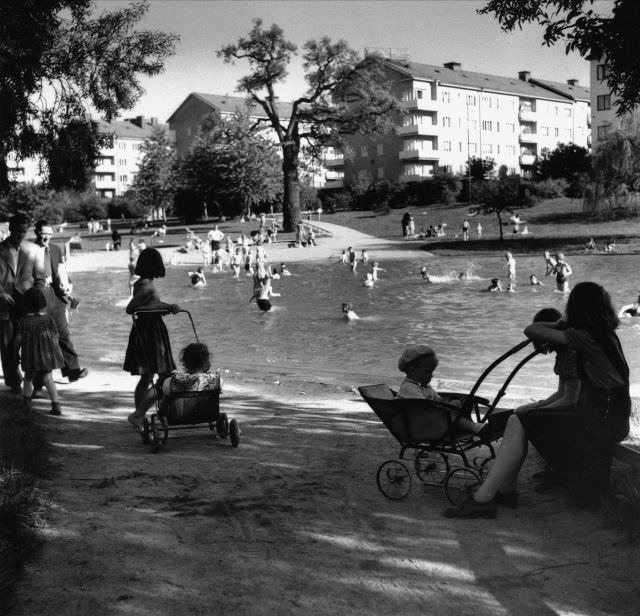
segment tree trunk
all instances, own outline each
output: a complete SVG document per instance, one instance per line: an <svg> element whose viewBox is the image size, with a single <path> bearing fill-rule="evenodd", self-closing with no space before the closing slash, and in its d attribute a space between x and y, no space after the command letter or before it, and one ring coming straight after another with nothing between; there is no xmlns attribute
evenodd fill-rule
<svg viewBox="0 0 640 616"><path fill-rule="evenodd" d="M503 225L501 217L501 213L500 211L496 211L497 219L498 217L499 234L499 238L500 242L503 242L504 238L503 237Z"/></svg>
<svg viewBox="0 0 640 616"><path fill-rule="evenodd" d="M287 143L282 146L283 150L283 161L282 165L283 171L284 188L283 211L283 229L287 232L295 231L300 220L301 220L299 183L298 170L298 146L294 143Z"/></svg>
<svg viewBox="0 0 640 616"><path fill-rule="evenodd" d="M8 167L6 163L6 159L7 153L4 144L0 143L0 197L5 195L9 192L11 188L11 184L9 178L8 171Z"/></svg>

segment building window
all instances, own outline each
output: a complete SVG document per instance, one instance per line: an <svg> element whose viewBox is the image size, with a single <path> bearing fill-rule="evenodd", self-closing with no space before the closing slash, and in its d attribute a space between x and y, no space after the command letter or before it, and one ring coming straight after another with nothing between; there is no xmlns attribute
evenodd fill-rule
<svg viewBox="0 0 640 616"><path fill-rule="evenodd" d="M549 127L547 126L542 126L540 129L541 135L544 136L549 136Z"/></svg>
<svg viewBox="0 0 640 616"><path fill-rule="evenodd" d="M488 121L484 120L486 121L482 121L482 130L485 131L492 131L492 127L493 125L492 121Z"/></svg>
<svg viewBox="0 0 640 616"><path fill-rule="evenodd" d="M122 166L126 166L127 164L127 160L125 159L119 159L119 165Z"/></svg>
<svg viewBox="0 0 640 616"><path fill-rule="evenodd" d="M506 123L506 132L515 133L515 124L513 123Z"/></svg>
<svg viewBox="0 0 640 616"><path fill-rule="evenodd" d="M459 145L459 152L462 152L463 150L463 144L460 140Z"/></svg>
<svg viewBox="0 0 640 616"><path fill-rule="evenodd" d="M601 81L605 79L609 76L609 65L605 64L599 64L596 69L597 75L597 79Z"/></svg>
<svg viewBox="0 0 640 616"><path fill-rule="evenodd" d="M192 136L192 128L191 126L187 126L187 136L190 137Z"/></svg>
<svg viewBox="0 0 640 616"><path fill-rule="evenodd" d="M491 97L487 96L483 96L481 100L481 101L486 107L491 108L492 106L492 102Z"/></svg>
<svg viewBox="0 0 640 616"><path fill-rule="evenodd" d="M500 153L500 146L498 143L496 146L496 154L499 155Z"/></svg>
<svg viewBox="0 0 640 616"><path fill-rule="evenodd" d="M443 92L442 95L442 101L446 103L450 103L450 93L448 92Z"/></svg>
<svg viewBox="0 0 640 616"><path fill-rule="evenodd" d="M558 106L554 106L554 114L558 116L559 110Z"/></svg>
<svg viewBox="0 0 640 616"><path fill-rule="evenodd" d="M554 129L554 136L557 137L559 136L559 129L560 128L556 127Z"/></svg>
<svg viewBox="0 0 640 616"><path fill-rule="evenodd" d="M450 127L451 125L451 118L446 116L445 115L442 119L442 126L445 127Z"/></svg>
<svg viewBox="0 0 640 616"><path fill-rule="evenodd" d="M366 145L362 145L364 146L361 146L361 157L368 157L368 149Z"/></svg>
<svg viewBox="0 0 640 616"><path fill-rule="evenodd" d="M492 154L493 152L493 148L491 144L483 144L482 147L482 153L483 155L488 154Z"/></svg>
<svg viewBox="0 0 640 616"><path fill-rule="evenodd" d="M378 156L382 156L383 154L383 145L384 144L380 143L376 145L377 149L377 154Z"/></svg>
<svg viewBox="0 0 640 616"><path fill-rule="evenodd" d="M597 95L597 110L610 110L611 106L610 94L603 95Z"/></svg>
<svg viewBox="0 0 640 616"><path fill-rule="evenodd" d="M571 109L569 108L565 108L564 111L564 115L567 117L571 117Z"/></svg>
<svg viewBox="0 0 640 616"><path fill-rule="evenodd" d="M382 167L378 167L377 171L377 175L378 179L383 179L384 177L384 168Z"/></svg>
<svg viewBox="0 0 640 616"><path fill-rule="evenodd" d="M417 90L416 93L416 98L418 99L422 99L423 97L423 91L421 90Z"/></svg>
<svg viewBox="0 0 640 616"><path fill-rule="evenodd" d="M477 121L475 120L469 120L468 125L469 123L469 128L472 130L477 130Z"/></svg>
<svg viewBox="0 0 640 616"><path fill-rule="evenodd" d="M446 152L450 152L451 150L451 145L452 147L451 141L444 141L443 144L443 150Z"/></svg>
<svg viewBox="0 0 640 616"><path fill-rule="evenodd" d="M496 122L496 132L500 132L500 122Z"/></svg>
<svg viewBox="0 0 640 616"><path fill-rule="evenodd" d="M515 155L515 146L513 145L506 145L506 153L511 155Z"/></svg>
<svg viewBox="0 0 640 616"><path fill-rule="evenodd" d="M606 139L608 132L609 126L607 125L601 125L597 127L597 139L600 140Z"/></svg>
<svg viewBox="0 0 640 616"><path fill-rule="evenodd" d="M128 183L128 176L126 175L120 175L119 177L119 181L122 183Z"/></svg>
<svg viewBox="0 0 640 616"><path fill-rule="evenodd" d="M468 145L468 149L469 153L474 154L478 153L477 152L477 143L471 142Z"/></svg>
<svg viewBox="0 0 640 616"><path fill-rule="evenodd" d="M466 101L468 106L476 106L476 97L472 95L467 95Z"/></svg>
<svg viewBox="0 0 640 616"><path fill-rule="evenodd" d="M120 142L118 147L119 147L120 150L126 150L126 143L122 142Z"/></svg>

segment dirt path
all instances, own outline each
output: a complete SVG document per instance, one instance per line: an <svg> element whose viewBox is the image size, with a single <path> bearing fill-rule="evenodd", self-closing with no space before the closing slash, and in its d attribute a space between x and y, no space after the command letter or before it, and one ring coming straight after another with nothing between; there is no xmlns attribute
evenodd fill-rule
<svg viewBox="0 0 640 616"><path fill-rule="evenodd" d="M231 385L222 400L223 409L242 424L241 444L236 450L204 429L172 434L157 456L150 453L124 421L131 401L130 385L117 373L95 372L64 393L65 415L60 419L42 416L50 431L54 475L44 486L52 498L45 543L40 559L30 565L19 590L15 616L278 614L329 615L535 615L576 614L593 616L638 614L640 551L603 523L603 515L574 509L561 492L541 495L525 489L519 511L501 510L497 521L451 521L440 516L446 504L442 490L415 484L408 498L400 502L387 501L376 489L375 472L380 461L398 456L396 444L369 409L352 394L301 396L264 385ZM532 459L522 477L526 479L537 465Z"/></svg>

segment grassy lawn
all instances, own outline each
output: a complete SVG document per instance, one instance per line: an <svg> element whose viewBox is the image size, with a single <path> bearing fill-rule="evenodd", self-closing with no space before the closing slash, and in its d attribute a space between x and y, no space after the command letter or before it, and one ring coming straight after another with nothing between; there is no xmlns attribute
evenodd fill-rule
<svg viewBox="0 0 640 616"><path fill-rule="evenodd" d="M582 213L582 201L560 198L542 201L531 208L518 210L520 217L529 230L529 235L513 237L510 224L504 227L505 246L524 251L539 250L541 246L548 246L551 250L566 247L573 250L582 250L589 237L593 237L599 246L615 237L618 252L640 252L640 218L636 217L604 221L596 220ZM424 226L446 223L447 237L427 240L431 249L469 250L498 249L501 245L496 241L499 237L498 222L495 214L484 216L468 216L468 206L464 204L449 205L433 205L422 207L418 206L391 210L387 215L369 211L347 211L323 215L323 219L329 222L350 227L374 236L393 239L402 239L401 218L405 212L411 213L415 219L417 232ZM461 242L461 224L466 217L471 224L470 242ZM483 228L482 241L477 241L476 226L479 221ZM509 213L504 213L503 222L508 221Z"/></svg>

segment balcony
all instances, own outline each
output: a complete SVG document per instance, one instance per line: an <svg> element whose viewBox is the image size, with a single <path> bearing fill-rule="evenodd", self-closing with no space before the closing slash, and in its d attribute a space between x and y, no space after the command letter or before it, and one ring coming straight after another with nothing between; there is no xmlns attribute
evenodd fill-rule
<svg viewBox="0 0 640 616"><path fill-rule="evenodd" d="M323 188L328 189L337 189L342 188L344 187L344 183L343 179L336 179L332 180L327 180L324 185Z"/></svg>
<svg viewBox="0 0 640 616"><path fill-rule="evenodd" d="M440 108L437 100L435 100L424 98L413 98L401 102L403 108L409 110L414 109L424 111L436 111Z"/></svg>
<svg viewBox="0 0 640 616"><path fill-rule="evenodd" d="M530 166L536 163L536 155L534 154L521 154L520 157L520 165L525 166Z"/></svg>
<svg viewBox="0 0 640 616"><path fill-rule="evenodd" d="M524 121L535 122L538 118L537 114L534 110L527 108L521 108L519 111L519 117L518 115L520 121Z"/></svg>
<svg viewBox="0 0 640 616"><path fill-rule="evenodd" d="M399 160L414 160L435 161L439 160L439 155L437 150L408 149L399 152Z"/></svg>
<svg viewBox="0 0 640 616"><path fill-rule="evenodd" d="M330 168L343 167L345 161L344 156L339 156L341 157L337 157L329 158L324 161L324 165L325 167Z"/></svg>
<svg viewBox="0 0 640 616"><path fill-rule="evenodd" d="M413 135L420 136L437 136L439 133L439 127L433 123L432 125L426 124L411 124L406 126L396 126L396 134L400 136L409 136Z"/></svg>
<svg viewBox="0 0 640 616"><path fill-rule="evenodd" d="M520 133L519 140L522 142L537 142L539 138L539 137L538 133L532 132L523 131Z"/></svg>
<svg viewBox="0 0 640 616"><path fill-rule="evenodd" d="M431 178L433 176L430 175L406 174L401 174L398 179L400 183L415 182L422 182Z"/></svg>

